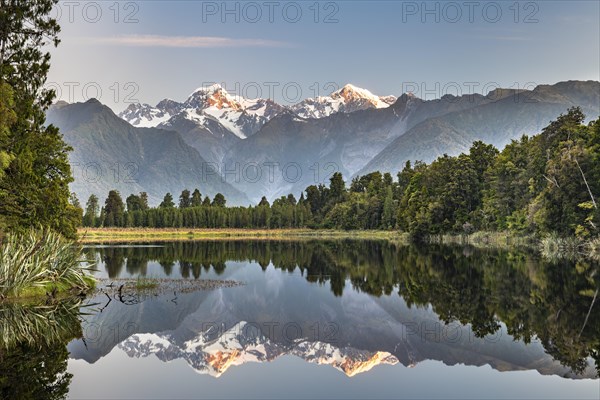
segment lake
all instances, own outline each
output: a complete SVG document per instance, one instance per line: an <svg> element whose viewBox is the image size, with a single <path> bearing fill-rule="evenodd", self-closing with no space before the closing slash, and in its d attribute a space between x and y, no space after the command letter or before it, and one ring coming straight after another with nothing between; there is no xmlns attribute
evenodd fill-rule
<svg viewBox="0 0 600 400"><path fill-rule="evenodd" d="M137 399L142 398L346 398L600 399L600 306L595 304L600 286L599 266L588 261L545 260L529 249L494 249L452 245L408 245L382 241L350 240L245 240L189 241L86 246L85 257L96 262L96 276L102 279L99 290L93 296L40 305L13 304L0 306L4 347L0 347L0 392L3 398ZM123 289L124 282L159 282L156 288Z"/></svg>

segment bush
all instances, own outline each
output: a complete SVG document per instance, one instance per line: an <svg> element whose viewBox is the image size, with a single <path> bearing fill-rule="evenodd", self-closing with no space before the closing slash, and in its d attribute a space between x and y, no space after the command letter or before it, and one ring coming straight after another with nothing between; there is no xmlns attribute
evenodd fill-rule
<svg viewBox="0 0 600 400"><path fill-rule="evenodd" d="M5 236L0 244L0 298L10 297L42 295L49 292L53 293L65 290L74 289L85 291L94 286L94 279L85 272L90 269L82 266L82 249L79 243L65 239L57 233L47 230L37 230L33 229L24 234L10 233Z"/></svg>

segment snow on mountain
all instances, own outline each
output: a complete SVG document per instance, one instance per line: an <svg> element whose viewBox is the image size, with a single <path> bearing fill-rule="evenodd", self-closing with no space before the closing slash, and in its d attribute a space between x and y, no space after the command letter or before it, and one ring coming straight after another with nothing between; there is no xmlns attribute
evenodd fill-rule
<svg viewBox="0 0 600 400"><path fill-rule="evenodd" d="M251 362L269 362L283 355L293 355L312 363L331 366L343 372L349 377L367 371L380 364L389 364L393 365L399 362L397 358L388 352L373 352L344 347L337 347L329 343L317 342L312 342L301 340L287 344L276 343L258 332L253 331L254 327L242 321L223 333L218 338L208 339L206 334L202 334L179 345L168 335L155 334L135 334L118 345L123 350L131 357L146 357L153 354L161 360L165 362L180 358L185 359L192 368L199 373L219 377L232 366L236 366Z"/></svg>
<svg viewBox="0 0 600 400"><path fill-rule="evenodd" d="M168 99L163 100L154 107L148 104L132 104L125 110L118 115L136 127L160 127L168 129L174 127L169 122L173 117L182 115L186 118L205 128L205 116L217 122L240 139L244 139L254 134L267 122L287 108L269 99L246 99L240 96L230 95L221 85L216 84L199 88L192 92L183 103ZM349 113L355 111L371 108L386 108L395 102L397 98L393 96L375 96L370 91L348 84L327 96L306 99L290 108L299 116L305 118L322 118L337 112Z"/></svg>
<svg viewBox="0 0 600 400"><path fill-rule="evenodd" d="M167 100L164 100L155 107L145 103L143 104L135 103L129 105L127 109L120 113L119 116L134 126L139 127L155 127L168 120L180 110L178 109L172 109L172 113L158 106Z"/></svg>
<svg viewBox="0 0 600 400"><path fill-rule="evenodd" d="M270 100L264 99L245 99L239 96L233 96L218 84L199 88L192 92L184 102L180 103L167 99L163 100L154 107L147 104L132 104L124 111L118 115L136 127L149 127L172 128L170 121L173 117L181 116L210 131L207 125L207 118L217 122L224 128L239 138L244 139L257 131L270 119L285 108Z"/></svg>
<svg viewBox="0 0 600 400"><path fill-rule="evenodd" d="M322 118L338 112L348 113L371 108L384 108L388 107L396 101L396 97L391 95L379 97L365 89L359 88L351 84L347 84L339 90L335 91L328 96L321 96L314 98L309 98L291 107L294 112L300 116L306 118Z"/></svg>

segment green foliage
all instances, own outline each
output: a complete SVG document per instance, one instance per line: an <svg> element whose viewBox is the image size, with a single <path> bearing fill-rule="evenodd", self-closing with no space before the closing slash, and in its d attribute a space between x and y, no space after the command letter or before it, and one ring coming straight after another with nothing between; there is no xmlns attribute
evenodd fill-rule
<svg viewBox="0 0 600 400"><path fill-rule="evenodd" d="M159 206L161 208L163 208L170 209L175 207L175 204L173 200L173 195L172 197L171 193L166 193L163 199L163 200Z"/></svg>
<svg viewBox="0 0 600 400"><path fill-rule="evenodd" d="M82 299L78 297L69 297L44 304L17 302L3 302L0 306L0 349L9 349L24 344L33 347L41 348L58 343L65 339L81 336L81 327L79 321L79 310L82 305Z"/></svg>
<svg viewBox="0 0 600 400"><path fill-rule="evenodd" d="M156 279L149 277L138 276L135 283L135 288L138 290L144 290L153 289L159 286L159 281Z"/></svg>
<svg viewBox="0 0 600 400"><path fill-rule="evenodd" d="M582 125L584 117L579 108L573 108L549 124L540 135L515 141L505 148L496 159L495 163L487 171L488 183L483 209L488 222L498 229L508 229L518 232L557 233L563 236L572 235L589 236L598 234L597 215L595 199L600 191L600 166L598 162L598 148L595 144L598 128L598 120L588 126Z"/></svg>
<svg viewBox="0 0 600 400"><path fill-rule="evenodd" d="M125 207L119 192L115 190L111 190L108 195L103 209L104 215L104 226L125 226Z"/></svg>
<svg viewBox="0 0 600 400"><path fill-rule="evenodd" d="M11 86L4 82L0 81L0 181L3 177L6 169L14 158L12 154L5 150L8 148L10 133L10 128L16 121L16 115L14 109L14 95Z"/></svg>
<svg viewBox="0 0 600 400"><path fill-rule="evenodd" d="M212 202L212 206L219 207L225 207L226 203L226 200L223 194L219 193L217 193L214 198Z"/></svg>
<svg viewBox="0 0 600 400"><path fill-rule="evenodd" d="M52 292L71 289L87 290L94 282L86 275L85 270L81 265L81 246L71 241L63 239L60 235L48 230L41 231L31 230L26 234L9 233L2 241L0 248L0 297L43 294L47 292Z"/></svg>
<svg viewBox="0 0 600 400"><path fill-rule="evenodd" d="M192 192L191 204L189 204L193 207L198 207L202 205L202 196L199 190L200 189L195 189L193 193Z"/></svg>
<svg viewBox="0 0 600 400"><path fill-rule="evenodd" d="M179 198L179 208L186 208L191 206L192 204L192 200L190 196L190 191L186 189L184 190L183 190Z"/></svg>
<svg viewBox="0 0 600 400"><path fill-rule="evenodd" d="M73 181L67 155L71 148L66 145L57 128L53 126L45 126L45 111L54 97L53 91L42 89L50 66L50 55L45 51L49 46L58 44L59 25L49 15L57 0L37 0L22 2L2 0L0 8L0 112L3 121L0 125L0 168L3 176L0 180L0 230L25 231L28 227L40 225L48 227L68 237L74 238L77 226L81 221L80 212L69 201L70 192L68 185Z"/></svg>

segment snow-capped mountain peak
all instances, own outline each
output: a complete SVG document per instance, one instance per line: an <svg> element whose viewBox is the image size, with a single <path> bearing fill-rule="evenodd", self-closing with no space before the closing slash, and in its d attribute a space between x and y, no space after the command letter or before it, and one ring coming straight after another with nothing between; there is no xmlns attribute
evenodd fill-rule
<svg viewBox="0 0 600 400"><path fill-rule="evenodd" d="M347 103L363 99L374 105L377 108L383 108L389 105L389 104L382 101L380 97L375 95L366 89L360 88L355 86L351 84L347 84L338 90L333 92L330 97L334 99L343 99Z"/></svg>
<svg viewBox="0 0 600 400"><path fill-rule="evenodd" d="M387 352L377 351L367 351L346 347L338 347L332 344L317 341L313 342L302 340L288 344L276 343L259 333L249 330L245 321L241 321L216 338L208 339L204 333L200 333L197 337L179 344L168 335L160 334L140 334L132 335L118 346L131 357L146 357L153 354L163 361L169 361L180 358L185 359L194 370L199 373L219 377L231 367L251 362L269 362L283 355L289 354L303 359L310 363L332 366L350 377L369 370L378 365L385 364L396 364L400 361L393 355Z"/></svg>
<svg viewBox="0 0 600 400"><path fill-rule="evenodd" d="M136 127L159 127L172 128L172 124L167 123L171 118L180 114L184 119L192 115L191 121L198 123L205 120L204 116L208 116L222 125L225 129L230 131L236 136L243 139L253 134L269 120L287 108L280 105L269 99L247 99L240 96L231 94L218 83L200 87L193 91L183 103L166 98L153 107L147 104L132 104L125 110L118 115ZM348 113L371 108L386 108L398 100L394 95L378 96L367 90L348 83L329 95L306 99L290 107L292 111L302 118L322 118L338 112Z"/></svg>
<svg viewBox="0 0 600 400"><path fill-rule="evenodd" d="M258 131L266 122L286 108L268 99L248 99L228 93L226 89L217 83L209 86L203 86L193 91L184 102L180 103L170 99L165 99L161 101L154 107L147 104L132 104L118 116L137 127L156 127L177 130L176 125L182 121L189 121L207 132L215 131L215 124L220 126L216 131L223 132L229 132L240 139L244 139Z"/></svg>
<svg viewBox="0 0 600 400"><path fill-rule="evenodd" d="M192 92L189 97L190 97L197 93L208 94L213 93L219 90L224 90L222 86L217 83L215 83L210 85L206 86L207 85L199 87Z"/></svg>
<svg viewBox="0 0 600 400"><path fill-rule="evenodd" d="M307 118L322 118L338 112L348 113L371 108L384 108L388 107L396 101L396 96L379 96L375 95L366 89L360 88L351 84L346 84L345 86L333 92L328 96L322 96L307 99L293 106L292 110L302 117Z"/></svg>
<svg viewBox="0 0 600 400"><path fill-rule="evenodd" d="M185 108L205 109L211 107L218 109L231 109L237 111L244 109L242 105L235 97L231 95L223 88L218 84L214 84L209 86L196 89L188 98L184 104Z"/></svg>
<svg viewBox="0 0 600 400"><path fill-rule="evenodd" d="M181 110L181 104L167 99L162 101L155 107L148 104L132 103L122 112L118 116L125 120L131 124L138 127L155 127L167 121L174 115Z"/></svg>

